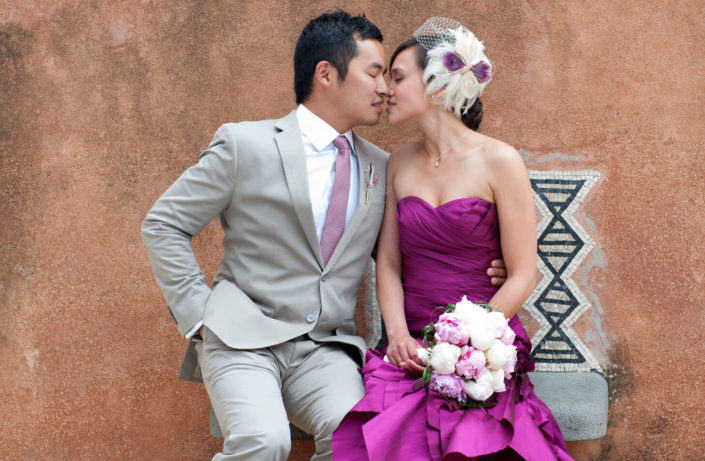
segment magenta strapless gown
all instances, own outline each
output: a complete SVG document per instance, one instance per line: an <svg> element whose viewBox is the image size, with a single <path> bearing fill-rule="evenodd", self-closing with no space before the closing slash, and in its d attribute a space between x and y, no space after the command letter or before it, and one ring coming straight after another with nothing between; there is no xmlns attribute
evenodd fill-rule
<svg viewBox="0 0 705 461"><path fill-rule="evenodd" d="M371 350L367 354L367 362L362 371L366 395L346 416L332 438L333 461L411 461L484 459L501 460L525 459L538 461L555 460L570 460L562 435L549 409L535 394L527 373L533 370L533 362L529 361L530 341L516 315L509 323L516 334L518 361L515 379L507 381L507 391L497 395L497 404L485 409L479 408L464 410L452 409L442 397L417 385L418 378L382 360L383 352ZM406 319L412 336L419 338L423 327L436 320L441 311L433 309L460 300L464 294L472 301L487 302L497 290L490 282L486 274L490 261L500 257L499 227L495 204L476 198L465 198L452 201L435 208L418 197L410 196L399 201L397 211L403 271L402 276L405 298Z"/></svg>

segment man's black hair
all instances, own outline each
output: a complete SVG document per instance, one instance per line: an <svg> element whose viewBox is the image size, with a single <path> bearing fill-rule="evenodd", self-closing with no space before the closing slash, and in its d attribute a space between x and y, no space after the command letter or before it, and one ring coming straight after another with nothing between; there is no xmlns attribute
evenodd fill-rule
<svg viewBox="0 0 705 461"><path fill-rule="evenodd" d="M322 61L328 61L337 69L340 81L344 81L347 73L349 62L357 55L357 45L356 40L373 39L382 42L383 38L379 29L363 15L353 16L341 10L325 13L313 19L304 27L297 41L294 57L294 78L296 101L297 105L303 102L309 97L312 90L313 78L316 65Z"/></svg>

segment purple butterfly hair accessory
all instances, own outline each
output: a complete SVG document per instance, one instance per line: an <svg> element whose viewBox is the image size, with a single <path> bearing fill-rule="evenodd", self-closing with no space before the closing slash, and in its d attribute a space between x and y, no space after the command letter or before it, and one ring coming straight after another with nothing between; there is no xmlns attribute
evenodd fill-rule
<svg viewBox="0 0 705 461"><path fill-rule="evenodd" d="M491 67L486 61L480 61L472 66L470 70L476 78L479 83L483 83L490 80L491 76Z"/></svg>
<svg viewBox="0 0 705 461"><path fill-rule="evenodd" d="M485 83L491 79L491 67L486 61L480 61L471 66L466 65L463 59L454 52L448 52L443 55L443 66L450 72L455 72L460 71L464 74L467 70L471 71L479 83Z"/></svg>
<svg viewBox="0 0 705 461"><path fill-rule="evenodd" d="M464 61L457 54L453 52L449 52L443 55L443 65L448 71L453 72L460 70L466 65Z"/></svg>

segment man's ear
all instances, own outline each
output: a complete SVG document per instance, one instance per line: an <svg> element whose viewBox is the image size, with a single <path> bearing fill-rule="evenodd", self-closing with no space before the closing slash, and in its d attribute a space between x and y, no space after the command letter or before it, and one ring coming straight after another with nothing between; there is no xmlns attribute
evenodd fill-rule
<svg viewBox="0 0 705 461"><path fill-rule="evenodd" d="M321 61L316 64L314 75L314 82L318 83L326 88L330 88L332 82L337 76L337 72L335 68L327 61Z"/></svg>

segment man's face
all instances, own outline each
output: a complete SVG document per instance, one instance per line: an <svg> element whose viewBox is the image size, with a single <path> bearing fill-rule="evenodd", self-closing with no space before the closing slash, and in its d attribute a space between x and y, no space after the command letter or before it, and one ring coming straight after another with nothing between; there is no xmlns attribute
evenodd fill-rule
<svg viewBox="0 0 705 461"><path fill-rule="evenodd" d="M339 81L336 74L331 83L336 106L339 110L339 119L346 130L355 126L364 125L375 125L379 121L385 96L388 90L384 77L385 70L384 63L384 51L380 42L374 39L356 40L358 51L356 56L350 61L344 82Z"/></svg>

